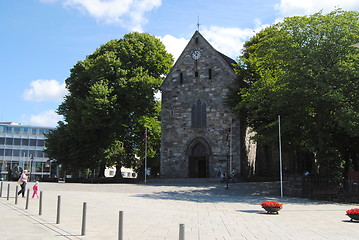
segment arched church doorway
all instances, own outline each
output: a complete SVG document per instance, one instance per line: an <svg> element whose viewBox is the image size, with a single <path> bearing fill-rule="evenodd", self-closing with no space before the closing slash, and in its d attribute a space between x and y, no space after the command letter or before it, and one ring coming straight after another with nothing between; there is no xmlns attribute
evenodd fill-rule
<svg viewBox="0 0 359 240"><path fill-rule="evenodd" d="M197 140L190 146L189 153L189 177L192 178L204 178L208 177L209 165L209 159L210 151L209 146L201 141Z"/></svg>

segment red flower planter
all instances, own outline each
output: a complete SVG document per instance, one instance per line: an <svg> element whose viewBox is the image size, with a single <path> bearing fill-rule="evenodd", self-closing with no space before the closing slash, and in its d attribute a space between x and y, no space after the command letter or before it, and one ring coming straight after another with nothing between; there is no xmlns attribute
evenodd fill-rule
<svg viewBox="0 0 359 240"><path fill-rule="evenodd" d="M354 208L356 209L351 209L346 211L347 214L346 215L351 218L351 221L355 220L359 220L359 208Z"/></svg>
<svg viewBox="0 0 359 240"><path fill-rule="evenodd" d="M262 208L266 210L268 214L269 213L274 213L279 214L278 211L282 209L283 204L281 204L277 202L274 202L266 201L261 203Z"/></svg>

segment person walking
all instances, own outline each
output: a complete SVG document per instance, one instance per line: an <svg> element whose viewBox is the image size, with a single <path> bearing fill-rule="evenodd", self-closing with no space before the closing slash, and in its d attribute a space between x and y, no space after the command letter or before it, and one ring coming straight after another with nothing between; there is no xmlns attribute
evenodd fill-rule
<svg viewBox="0 0 359 240"><path fill-rule="evenodd" d="M33 193L32 197L33 199L36 194L37 198L39 198L38 194L39 186L38 187L39 183L40 182L36 181L33 187Z"/></svg>
<svg viewBox="0 0 359 240"><path fill-rule="evenodd" d="M20 177L21 183L20 185L21 189L18 193L18 195L22 194L23 199L25 196L26 186L28 177L27 174L28 171L26 170L24 170Z"/></svg>

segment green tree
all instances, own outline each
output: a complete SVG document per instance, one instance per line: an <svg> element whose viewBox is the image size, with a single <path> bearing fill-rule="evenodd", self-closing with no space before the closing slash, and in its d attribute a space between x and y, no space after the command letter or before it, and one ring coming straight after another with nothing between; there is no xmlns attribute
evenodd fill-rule
<svg viewBox="0 0 359 240"><path fill-rule="evenodd" d="M240 58L238 69L239 76L236 92L232 92L229 101L233 108L245 111L248 115L248 123L257 134L256 139L264 143L273 144L278 140L278 114L282 120L282 134L286 144L292 148L304 150L314 153L319 169L329 175L328 169L341 169L344 163L352 161L358 161L358 151L344 143L354 141L356 146L359 132L359 97L357 89L359 85L359 50L351 45L359 41L359 12L337 10L325 15L320 12L310 16L294 17L285 18L283 22L276 24L261 31L245 44L243 54Z"/></svg>
<svg viewBox="0 0 359 240"><path fill-rule="evenodd" d="M117 166L117 170L124 166L137 168L141 164L135 157L141 148L143 132L145 128L144 118L154 119L155 122L159 120L158 102L154 96L162 82L162 78L169 70L173 63L173 57L165 51L165 46L156 38L148 34L134 32L124 35L123 39L110 41L99 48L92 54L86 57L85 61L79 61L71 70L70 77L65 80L69 93L58 109L58 113L64 116L64 122L60 122L58 128L49 134L46 147L49 157L56 160L66 169L73 171L81 171L101 166L100 177L102 174L105 166ZM150 144L150 151L159 151L152 149ZM121 176L118 171L117 177Z"/></svg>

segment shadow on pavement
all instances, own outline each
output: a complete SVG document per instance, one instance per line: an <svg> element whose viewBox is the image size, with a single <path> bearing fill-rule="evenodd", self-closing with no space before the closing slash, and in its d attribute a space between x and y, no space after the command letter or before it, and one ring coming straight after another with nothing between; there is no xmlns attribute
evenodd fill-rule
<svg viewBox="0 0 359 240"><path fill-rule="evenodd" d="M253 204L259 204L264 201L279 201L282 203L311 204L332 204L332 202L318 201L309 200L304 198L296 198L288 197L280 198L280 182L247 182L245 183L233 183L229 184L229 189L227 189L225 184L212 183L202 184L149 184L152 186L156 186L160 187L167 186L173 186L178 187L178 190L168 191L162 191L146 194L137 194L136 197L148 198L152 199L173 200L197 202L207 203L208 202L237 202Z"/></svg>

